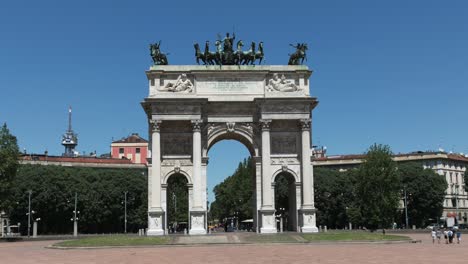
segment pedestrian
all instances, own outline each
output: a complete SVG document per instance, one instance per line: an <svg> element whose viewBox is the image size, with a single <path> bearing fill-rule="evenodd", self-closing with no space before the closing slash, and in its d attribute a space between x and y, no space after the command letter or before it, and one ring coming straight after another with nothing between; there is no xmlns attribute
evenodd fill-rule
<svg viewBox="0 0 468 264"><path fill-rule="evenodd" d="M441 238L442 233L440 229L437 229L436 233L437 241L438 239L438 244L440 244Z"/></svg>
<svg viewBox="0 0 468 264"><path fill-rule="evenodd" d="M433 227L431 233L432 241L434 245L436 238L436 234L435 227Z"/></svg>
<svg viewBox="0 0 468 264"><path fill-rule="evenodd" d="M457 243L458 244L460 244L461 240L461 232L459 229L456 231Z"/></svg>
<svg viewBox="0 0 468 264"><path fill-rule="evenodd" d="M453 236L454 234L451 228L450 230L449 230L447 235L448 235L449 244L453 243Z"/></svg>

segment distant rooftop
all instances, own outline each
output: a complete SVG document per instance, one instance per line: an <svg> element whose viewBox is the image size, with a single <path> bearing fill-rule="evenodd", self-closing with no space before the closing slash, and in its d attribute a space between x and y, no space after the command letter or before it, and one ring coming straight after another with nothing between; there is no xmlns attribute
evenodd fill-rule
<svg viewBox="0 0 468 264"><path fill-rule="evenodd" d="M393 157L399 159L397 158L412 157L419 157L432 158L437 156L441 156L441 158L446 158L460 161L464 162L468 162L468 156L460 153L450 153L439 151L414 151L416 152L394 154ZM344 160L360 160L365 158L366 154L348 154L344 155L340 155L320 156L312 159L318 161Z"/></svg>
<svg viewBox="0 0 468 264"><path fill-rule="evenodd" d="M131 162L131 160L125 158L119 159L112 158L90 157L77 157L55 156L49 156L45 154L22 154L19 159L20 164L30 164L51 165L66 166L89 167L97 167L120 168L144 168L147 166L140 164L135 164Z"/></svg>
<svg viewBox="0 0 468 264"><path fill-rule="evenodd" d="M114 141L111 143L145 143L149 142L145 139L141 137L140 137L138 133L134 133L129 136L125 138L123 138L119 140Z"/></svg>

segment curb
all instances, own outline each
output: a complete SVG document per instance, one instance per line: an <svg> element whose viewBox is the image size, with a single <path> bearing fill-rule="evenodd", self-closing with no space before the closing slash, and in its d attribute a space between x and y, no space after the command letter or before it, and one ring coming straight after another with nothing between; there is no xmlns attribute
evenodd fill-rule
<svg viewBox="0 0 468 264"><path fill-rule="evenodd" d="M195 243L185 244L181 243L175 244L148 245L134 246L111 246L89 247L68 247L51 245L44 247L48 249L69 250L85 250L102 249L125 248L154 248L177 247L201 247L224 246L248 246L257 245L261 246L276 245L330 245L357 244L403 244L408 243L412 244L421 243L423 242L420 240L405 240L383 241L338 241L330 242L332 241L294 242L261 242L257 243L253 242L225 243Z"/></svg>

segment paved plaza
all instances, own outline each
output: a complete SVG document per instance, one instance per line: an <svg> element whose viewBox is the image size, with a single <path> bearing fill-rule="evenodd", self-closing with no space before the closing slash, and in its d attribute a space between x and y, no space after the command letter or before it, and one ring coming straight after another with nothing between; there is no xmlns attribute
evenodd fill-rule
<svg viewBox="0 0 468 264"><path fill-rule="evenodd" d="M468 243L445 245L447 244L433 244L428 234L412 234L412 239L421 239L423 243L377 244L311 244L303 245L299 244L255 245L222 245L159 247L125 248L97 249L76 249L68 250L50 249L44 248L54 241L46 241L7 243L0 243L0 263L45 263L49 264L88 263L130 263L134 264L155 263L189 263L193 264L202 263L298 263L352 263L356 264L375 263L383 264L390 263L407 263L411 264L422 263L466 263L468 256Z"/></svg>

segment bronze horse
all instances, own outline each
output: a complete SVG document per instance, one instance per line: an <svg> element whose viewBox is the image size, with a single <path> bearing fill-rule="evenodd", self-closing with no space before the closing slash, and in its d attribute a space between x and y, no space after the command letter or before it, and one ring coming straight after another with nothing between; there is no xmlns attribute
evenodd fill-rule
<svg viewBox="0 0 468 264"><path fill-rule="evenodd" d="M294 54L289 54L290 56L290 58L288 62L288 65L302 65L305 59L306 60L307 60L306 56L306 52L308 48L306 43L297 43L297 45L294 45L290 44L291 46L296 48L296 52L292 53Z"/></svg>
<svg viewBox="0 0 468 264"><path fill-rule="evenodd" d="M160 50L160 45L161 41L157 42L159 43L150 44L150 54L152 58L155 65L168 65L168 62L166 54L162 53Z"/></svg>
<svg viewBox="0 0 468 264"><path fill-rule="evenodd" d="M263 50L263 42L260 42L258 46L258 51L255 51L256 46L255 42L252 42L249 50L245 51L242 50L243 44L242 40L237 41L237 49L233 50L232 46L232 42L235 38L234 33L232 38L230 38L228 33L225 38L221 41L221 36L218 35L218 40L216 40L215 45L216 49L212 53L209 49L209 41L206 41L204 53L200 50L200 46L196 43L194 44L195 50L195 55L196 61L199 65L201 59L204 65L254 65L255 61L259 60L259 64L261 63L264 57Z"/></svg>

